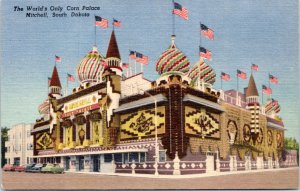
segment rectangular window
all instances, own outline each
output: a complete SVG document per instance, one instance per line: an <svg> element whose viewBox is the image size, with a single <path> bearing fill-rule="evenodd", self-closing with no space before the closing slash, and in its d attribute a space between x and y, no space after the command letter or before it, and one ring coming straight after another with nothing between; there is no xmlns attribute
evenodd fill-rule
<svg viewBox="0 0 300 191"><path fill-rule="evenodd" d="M27 137L28 139L31 135L30 136L30 131L27 131Z"/></svg>
<svg viewBox="0 0 300 191"><path fill-rule="evenodd" d="M139 161L139 157L138 153L129 153L129 161L131 164L134 160L135 163L139 162L138 159Z"/></svg>
<svg viewBox="0 0 300 191"><path fill-rule="evenodd" d="M108 163L112 161L112 154L105 154L104 157L104 162Z"/></svg>
<svg viewBox="0 0 300 191"><path fill-rule="evenodd" d="M123 164L127 164L128 162L128 153L124 153L123 156Z"/></svg>
<svg viewBox="0 0 300 191"><path fill-rule="evenodd" d="M116 154L114 154L114 159L116 163L122 163L122 154L120 153Z"/></svg>
<svg viewBox="0 0 300 191"><path fill-rule="evenodd" d="M27 157L27 164L29 164L29 157Z"/></svg>
<svg viewBox="0 0 300 191"><path fill-rule="evenodd" d="M166 152L164 151L159 151L159 162L165 162L166 158Z"/></svg>
<svg viewBox="0 0 300 191"><path fill-rule="evenodd" d="M140 153L140 163L144 163L146 161L145 158L145 153Z"/></svg>

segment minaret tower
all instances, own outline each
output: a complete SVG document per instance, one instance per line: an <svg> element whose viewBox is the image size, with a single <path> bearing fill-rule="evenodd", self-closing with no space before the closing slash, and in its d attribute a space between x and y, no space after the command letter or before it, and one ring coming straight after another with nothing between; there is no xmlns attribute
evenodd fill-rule
<svg viewBox="0 0 300 191"><path fill-rule="evenodd" d="M110 68L115 68L122 72L121 59L119 52L118 45L117 46L117 41L116 39L114 29L111 34L110 40L106 56L107 67Z"/></svg>
<svg viewBox="0 0 300 191"><path fill-rule="evenodd" d="M55 64L52 75L50 82L49 89L49 94L55 97L56 98L62 97L61 96L61 91L62 87L60 81L57 70L56 66Z"/></svg>
<svg viewBox="0 0 300 191"><path fill-rule="evenodd" d="M252 74L251 74L246 92L247 110L248 108L251 112L251 125L250 123L251 133L257 134L259 130L259 115L260 107L259 100L259 96L255 82Z"/></svg>
<svg viewBox="0 0 300 191"><path fill-rule="evenodd" d="M110 143L105 143L108 145L112 145L116 144L117 136L117 130L119 127L118 123L116 123L117 118L115 116L113 112L113 110L119 107L119 102L121 95L121 80L122 74L121 59L116 38L114 30L113 30L111 34L111 35L107 52L105 62L106 62L106 66L104 70L103 77L106 84L106 94L108 102L104 105L106 112L107 130L107 134L110 138Z"/></svg>

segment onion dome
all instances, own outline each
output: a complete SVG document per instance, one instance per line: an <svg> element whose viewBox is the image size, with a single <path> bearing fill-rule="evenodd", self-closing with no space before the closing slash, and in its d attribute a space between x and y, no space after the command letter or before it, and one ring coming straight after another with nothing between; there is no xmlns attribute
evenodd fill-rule
<svg viewBox="0 0 300 191"><path fill-rule="evenodd" d="M188 77L191 78L191 84L195 84L195 83L199 78L200 76L200 80L203 80L204 82L205 83L214 84L214 83L216 79L216 74L214 70L206 63L201 59L191 68L191 69L188 74ZM200 75L199 73L200 71Z"/></svg>
<svg viewBox="0 0 300 191"><path fill-rule="evenodd" d="M156 70L160 75L167 74L177 73L185 75L189 70L189 65L190 63L187 57L176 47L175 42L175 37L176 36L172 35L171 42L171 46L161 54L157 62L156 63Z"/></svg>
<svg viewBox="0 0 300 191"><path fill-rule="evenodd" d="M97 47L94 46L92 51L89 52L81 61L77 66L77 72L79 80L82 82L96 81L98 76L100 75L104 68L104 56L98 52Z"/></svg>
<svg viewBox="0 0 300 191"><path fill-rule="evenodd" d="M265 112L268 116L269 115L273 113L279 113L280 111L280 106L278 101L273 99L269 99L264 106L265 108Z"/></svg>
<svg viewBox="0 0 300 191"><path fill-rule="evenodd" d="M45 100L40 106L39 104L38 110L40 114L49 114L49 108L50 106L48 98L47 100Z"/></svg>

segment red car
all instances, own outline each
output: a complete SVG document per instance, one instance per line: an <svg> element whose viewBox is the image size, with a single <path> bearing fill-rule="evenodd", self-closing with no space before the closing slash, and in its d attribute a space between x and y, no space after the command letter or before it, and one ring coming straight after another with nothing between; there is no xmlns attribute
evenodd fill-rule
<svg viewBox="0 0 300 191"><path fill-rule="evenodd" d="M21 165L23 166L19 166L15 167L15 171L20 172L21 172L25 171L26 167L25 165Z"/></svg>
<svg viewBox="0 0 300 191"><path fill-rule="evenodd" d="M3 168L4 171L15 171L15 168L16 166L8 164L6 164Z"/></svg>

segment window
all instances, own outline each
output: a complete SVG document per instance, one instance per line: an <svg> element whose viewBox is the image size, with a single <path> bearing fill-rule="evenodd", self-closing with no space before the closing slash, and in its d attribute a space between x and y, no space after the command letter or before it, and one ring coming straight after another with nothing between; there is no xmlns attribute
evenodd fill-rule
<svg viewBox="0 0 300 191"><path fill-rule="evenodd" d="M31 135L30 136L30 131L28 129L27 133L27 137L28 139Z"/></svg>
<svg viewBox="0 0 300 191"><path fill-rule="evenodd" d="M104 162L108 163L112 161L112 154L105 154L104 157Z"/></svg>
<svg viewBox="0 0 300 191"><path fill-rule="evenodd" d="M124 161L122 160L123 158L121 153L117 153L119 154L114 154L114 159L116 163L121 163Z"/></svg>
<svg viewBox="0 0 300 191"><path fill-rule="evenodd" d="M131 164L134 160L135 163L139 162L139 153L129 153L129 161Z"/></svg>
<svg viewBox="0 0 300 191"><path fill-rule="evenodd" d="M140 163L144 163L146 161L145 158L145 153L140 153Z"/></svg>
<svg viewBox="0 0 300 191"><path fill-rule="evenodd" d="M164 151L159 151L159 162L165 162L166 158L166 152Z"/></svg>
<svg viewBox="0 0 300 191"><path fill-rule="evenodd" d="M128 162L128 153L124 153L124 157L123 164L127 164Z"/></svg>

